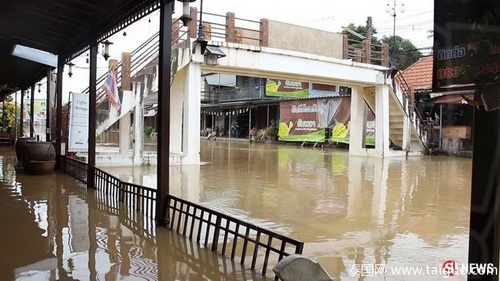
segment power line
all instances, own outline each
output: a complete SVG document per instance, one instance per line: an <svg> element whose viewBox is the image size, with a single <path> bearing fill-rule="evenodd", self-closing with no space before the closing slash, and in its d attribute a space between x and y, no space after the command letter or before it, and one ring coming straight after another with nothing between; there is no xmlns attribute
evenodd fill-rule
<svg viewBox="0 0 500 281"><path fill-rule="evenodd" d="M398 16L398 20L406 19L409 18L433 12L432 10L428 11L427 11L411 15L399 17ZM380 22L375 22L374 25L377 25L389 23L393 23L393 20L388 20Z"/></svg>

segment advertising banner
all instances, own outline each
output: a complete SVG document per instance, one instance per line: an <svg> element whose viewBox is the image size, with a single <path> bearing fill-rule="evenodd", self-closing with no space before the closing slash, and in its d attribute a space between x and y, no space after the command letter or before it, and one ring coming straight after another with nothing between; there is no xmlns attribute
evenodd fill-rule
<svg viewBox="0 0 500 281"><path fill-rule="evenodd" d="M498 83L500 75L500 1L494 0L444 0L435 2L434 49L433 90L437 92L449 89L456 89L489 83Z"/></svg>
<svg viewBox="0 0 500 281"><path fill-rule="evenodd" d="M299 141L322 142L326 139L326 129L331 130L332 137L346 137L348 133L347 125L350 118L350 97L341 97L337 98L308 99L280 101L280 119L278 135L279 140L288 141Z"/></svg>
<svg viewBox="0 0 500 281"><path fill-rule="evenodd" d="M71 103L70 108L68 146L68 152L88 152L88 135L89 103L89 99L88 95L83 94L79 93L75 93L71 92L70 95Z"/></svg>
<svg viewBox="0 0 500 281"><path fill-rule="evenodd" d="M282 97L297 98L320 97L335 97L340 96L341 93L345 94L349 94L349 88L335 85L330 85L297 81L291 80L285 80L267 79L266 85L266 89L265 94L269 97Z"/></svg>

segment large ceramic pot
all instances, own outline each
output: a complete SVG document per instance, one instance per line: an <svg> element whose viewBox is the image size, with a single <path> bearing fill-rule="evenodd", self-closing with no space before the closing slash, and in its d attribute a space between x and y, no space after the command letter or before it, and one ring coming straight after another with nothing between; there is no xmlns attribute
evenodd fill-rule
<svg viewBox="0 0 500 281"><path fill-rule="evenodd" d="M27 141L32 141L36 139L32 137L20 137L22 138L18 138L15 144L15 148L17 160L21 162L22 162L22 159L23 147Z"/></svg>
<svg viewBox="0 0 500 281"><path fill-rule="evenodd" d="M27 141L23 146L22 161L24 170L29 173L36 174L41 174L51 172L54 170L56 157L56 152L54 147L51 142L47 142Z"/></svg>

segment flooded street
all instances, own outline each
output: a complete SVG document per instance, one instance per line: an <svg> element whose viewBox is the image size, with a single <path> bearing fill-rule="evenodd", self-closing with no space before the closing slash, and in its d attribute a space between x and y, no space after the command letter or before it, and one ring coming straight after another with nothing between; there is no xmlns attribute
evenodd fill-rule
<svg viewBox="0 0 500 281"><path fill-rule="evenodd" d="M232 215L305 242L304 254L319 261L329 274L342 280L363 280L351 275L353 266L367 264L383 264L388 267L422 267L431 266L440 267L446 260L454 260L460 263L467 260L471 170L472 164L471 159L448 157L414 157L406 159L382 159L358 157L348 157L348 150L302 148L298 146L276 145L259 143L214 141L202 140L201 159L206 164L198 166L171 167L171 192L175 195L228 213ZM156 186L156 166L130 169L104 168L122 179L150 186ZM423 280L417 276L388 276L386 280ZM443 280L443 276L426 276L425 280ZM455 276L455 280L466 280L465 276ZM368 280L385 280L370 276Z"/></svg>
<svg viewBox="0 0 500 281"><path fill-rule="evenodd" d="M2 232L0 232L2 259L0 263L0 276L1 281L16 280L105 280L109 281L120 280L251 280L252 273L244 271L239 265L220 258L213 252L209 251L165 228L156 228L150 220L131 220L124 208L117 208L106 204L94 190L88 190L74 179L58 172L47 175L28 175L14 170L15 154L12 147L0 147L0 203ZM252 280L266 280L260 277Z"/></svg>
<svg viewBox="0 0 500 281"><path fill-rule="evenodd" d="M348 156L347 150L326 149L257 143L202 140L201 158L204 165L170 166L172 194L224 212L263 227L305 242L304 254L318 261L335 280L444 280L442 276L406 276L387 273L387 277L355 277L352 269L371 264L384 265L388 268L440 266L447 260L467 262L471 159L444 157L417 157L406 159L379 159ZM5 229L0 236L3 240L2 251L7 257L0 265L1 280L262 280L227 259L220 259L211 252L163 228L156 228L148 221L132 223L124 211L103 204L93 191L89 191L69 177L59 173L47 176L31 176L14 172L15 153L8 148L0 148L0 201L2 205L1 222ZM156 187L156 166L128 168L100 167L123 180L152 187ZM465 276L455 276L453 280L466 280Z"/></svg>

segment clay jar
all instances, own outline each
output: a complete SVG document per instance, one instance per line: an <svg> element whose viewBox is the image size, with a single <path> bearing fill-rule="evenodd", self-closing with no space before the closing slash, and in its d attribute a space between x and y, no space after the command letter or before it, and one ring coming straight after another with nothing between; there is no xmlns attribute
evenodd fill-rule
<svg viewBox="0 0 500 281"><path fill-rule="evenodd" d="M15 148L17 160L20 162L22 162L23 156L22 158L23 151L23 147L26 143L26 142L35 140L35 138L31 137L20 137L22 138L18 138L15 144Z"/></svg>
<svg viewBox="0 0 500 281"><path fill-rule="evenodd" d="M56 153L55 148L51 142L47 142L27 141L24 145L22 151L22 161L24 170L29 173L36 174L41 174L51 172L54 170L55 163L56 157Z"/></svg>

